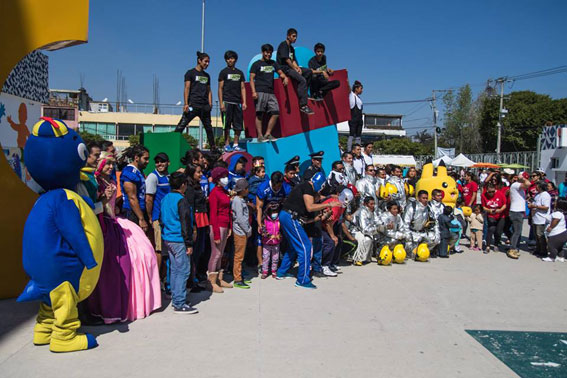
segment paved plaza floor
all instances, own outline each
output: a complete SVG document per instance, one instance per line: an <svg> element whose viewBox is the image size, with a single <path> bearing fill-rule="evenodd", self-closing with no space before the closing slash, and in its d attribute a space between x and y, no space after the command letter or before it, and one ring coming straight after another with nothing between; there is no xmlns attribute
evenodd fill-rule
<svg viewBox="0 0 567 378"><path fill-rule="evenodd" d="M168 307L146 319L127 324L86 328L98 337L99 347L90 351L66 354L53 354L45 347L35 347L31 341L37 304L18 304L11 300L0 301L0 377L11 377L294 377L495 377L516 376L515 372L495 356L472 336L478 330L567 332L567 263L544 263L525 252L516 262L502 253L483 254L466 248L465 253L424 263L413 262L385 267L373 263L362 267L346 266L338 278L316 279L317 291L294 287L294 280L254 279L250 290L229 289L223 294L200 293L189 297L201 312L196 315L177 315ZM567 368L544 364L551 361L543 361L543 365L533 365L547 375L546 371ZM516 361L525 365L531 361Z"/></svg>

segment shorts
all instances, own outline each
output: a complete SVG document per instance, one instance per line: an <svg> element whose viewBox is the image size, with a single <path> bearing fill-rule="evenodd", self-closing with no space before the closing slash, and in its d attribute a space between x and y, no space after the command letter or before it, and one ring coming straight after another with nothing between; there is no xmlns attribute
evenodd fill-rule
<svg viewBox="0 0 567 378"><path fill-rule="evenodd" d="M277 100L275 94L271 93L257 92L258 97L255 101L256 109L256 114L268 113L272 115L279 115L279 108Z"/></svg>
<svg viewBox="0 0 567 378"><path fill-rule="evenodd" d="M231 126L235 132L241 132L243 128L243 114L242 109L240 104L231 103L225 102L225 112L222 113L222 118L225 130L230 130Z"/></svg>
<svg viewBox="0 0 567 378"><path fill-rule="evenodd" d="M168 256L168 251L162 249L162 243L161 228L159 220L156 220L152 222L152 224L154 237L155 251L156 253L160 253L165 256Z"/></svg>

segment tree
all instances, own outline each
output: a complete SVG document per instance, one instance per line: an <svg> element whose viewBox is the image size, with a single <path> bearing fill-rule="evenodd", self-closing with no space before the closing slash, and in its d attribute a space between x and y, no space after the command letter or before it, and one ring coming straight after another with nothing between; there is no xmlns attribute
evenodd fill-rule
<svg viewBox="0 0 567 378"><path fill-rule="evenodd" d="M380 154L411 155L425 155L432 154L433 150L432 146L422 145L421 143L412 141L406 137L399 137L401 138L396 138L381 140L374 142L373 147L374 151Z"/></svg>
<svg viewBox="0 0 567 378"><path fill-rule="evenodd" d="M432 144L434 143L434 136L426 130L424 130L417 132L414 136L414 140L423 145Z"/></svg>
<svg viewBox="0 0 567 378"><path fill-rule="evenodd" d="M139 144L140 144L140 136L138 135L130 135L128 138L129 145L132 146Z"/></svg>
<svg viewBox="0 0 567 378"><path fill-rule="evenodd" d="M185 139L189 145L193 148L197 148L198 144L198 140L189 134L184 134L186 133L182 134Z"/></svg>
<svg viewBox="0 0 567 378"><path fill-rule="evenodd" d="M552 100L550 96L529 91L516 91L505 97L504 108L509 111L503 119L501 151L524 151L535 150L537 145L537 139L541 132L544 125L548 123L553 125L567 123L567 99ZM480 127L479 131L483 141L482 145L484 152L495 152L497 143L497 127L499 107L499 96L484 97L479 115Z"/></svg>
<svg viewBox="0 0 567 378"><path fill-rule="evenodd" d="M441 144L447 147L452 147L461 153L473 153L480 152L481 148L481 143L479 131L479 121L477 114L480 102L473 102L471 89L468 84L458 89L456 94L452 91L447 92L443 98L445 108L444 115L444 128L441 133L440 138Z"/></svg>
<svg viewBox="0 0 567 378"><path fill-rule="evenodd" d="M101 143L105 141L105 139L101 136L97 134L93 134L86 131L80 131L79 134L83 140L85 144L88 144L92 142Z"/></svg>

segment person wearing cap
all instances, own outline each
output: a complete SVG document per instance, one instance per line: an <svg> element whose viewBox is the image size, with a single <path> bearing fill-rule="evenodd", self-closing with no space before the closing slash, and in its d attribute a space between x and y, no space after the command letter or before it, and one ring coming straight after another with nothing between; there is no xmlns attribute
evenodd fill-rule
<svg viewBox="0 0 567 378"><path fill-rule="evenodd" d="M233 276L234 278L234 287L245 289L249 289L251 287L242 279L242 264L244 257L248 237L250 237L252 233L252 229L250 224L249 213L246 197L248 196L248 190L249 186L246 179L240 178L235 184L233 189L236 193L232 201L231 207L232 211L232 218L234 245Z"/></svg>
<svg viewBox="0 0 567 378"><path fill-rule="evenodd" d="M311 163L312 163L306 170L303 175L303 180L310 180L316 173L321 172L322 168L322 163L324 152L325 151L319 151L310 154L311 159Z"/></svg>
<svg viewBox="0 0 567 378"><path fill-rule="evenodd" d="M148 175L145 180L146 190L145 201L147 214L152 223L154 239L153 241L156 254L159 256L158 261L158 268L162 273L161 264L161 258L167 258L167 251L162 248L161 228L159 223L161 206L161 201L170 191L169 175L168 168L170 163L168 155L163 152L159 152L154 158L155 166L155 170ZM162 278L165 275L161 274Z"/></svg>
<svg viewBox="0 0 567 378"><path fill-rule="evenodd" d="M221 269L221 259L228 239L232 232L232 218L229 192L225 188L228 184L228 169L221 167L217 167L212 170L211 175L212 181L215 185L209 196L210 216L210 231L211 253L208 266L208 277L211 290L216 293L223 293L223 287L228 288L233 286L223 281L223 272Z"/></svg>
<svg viewBox="0 0 567 378"><path fill-rule="evenodd" d="M316 289L316 286L312 284L310 276L311 254L312 244L304 228L304 225L320 220L320 215L315 216L314 213L335 206L341 206L338 201L321 204L315 204L315 198L325 180L324 174L318 172L309 180L304 181L295 187L285 201L284 201L280 215L280 223L284 234L288 243L288 249L282 260L281 265L277 273L277 278L282 279L286 277L288 272L296 258L299 265L295 286L312 289Z"/></svg>
<svg viewBox="0 0 567 378"><path fill-rule="evenodd" d="M302 181L298 175L299 167L300 157L296 155L285 163L284 177L284 181L290 188L290 189L294 187Z"/></svg>

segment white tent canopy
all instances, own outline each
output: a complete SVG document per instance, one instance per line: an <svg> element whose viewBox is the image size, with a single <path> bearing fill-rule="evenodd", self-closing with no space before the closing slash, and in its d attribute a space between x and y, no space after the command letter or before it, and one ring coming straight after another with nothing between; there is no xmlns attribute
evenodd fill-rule
<svg viewBox="0 0 567 378"><path fill-rule="evenodd" d="M383 165L392 164L402 166L416 166L416 161L414 157L410 155L372 155L373 165Z"/></svg>
<svg viewBox="0 0 567 378"><path fill-rule="evenodd" d="M438 166L441 161L443 161L444 162L446 166L450 165L450 164L453 159L450 157L446 155L445 155L440 158L433 161L433 164L436 168Z"/></svg>
<svg viewBox="0 0 567 378"><path fill-rule="evenodd" d="M450 161L449 165L460 167L470 167L476 163L472 161L471 160L461 153L456 157Z"/></svg>

